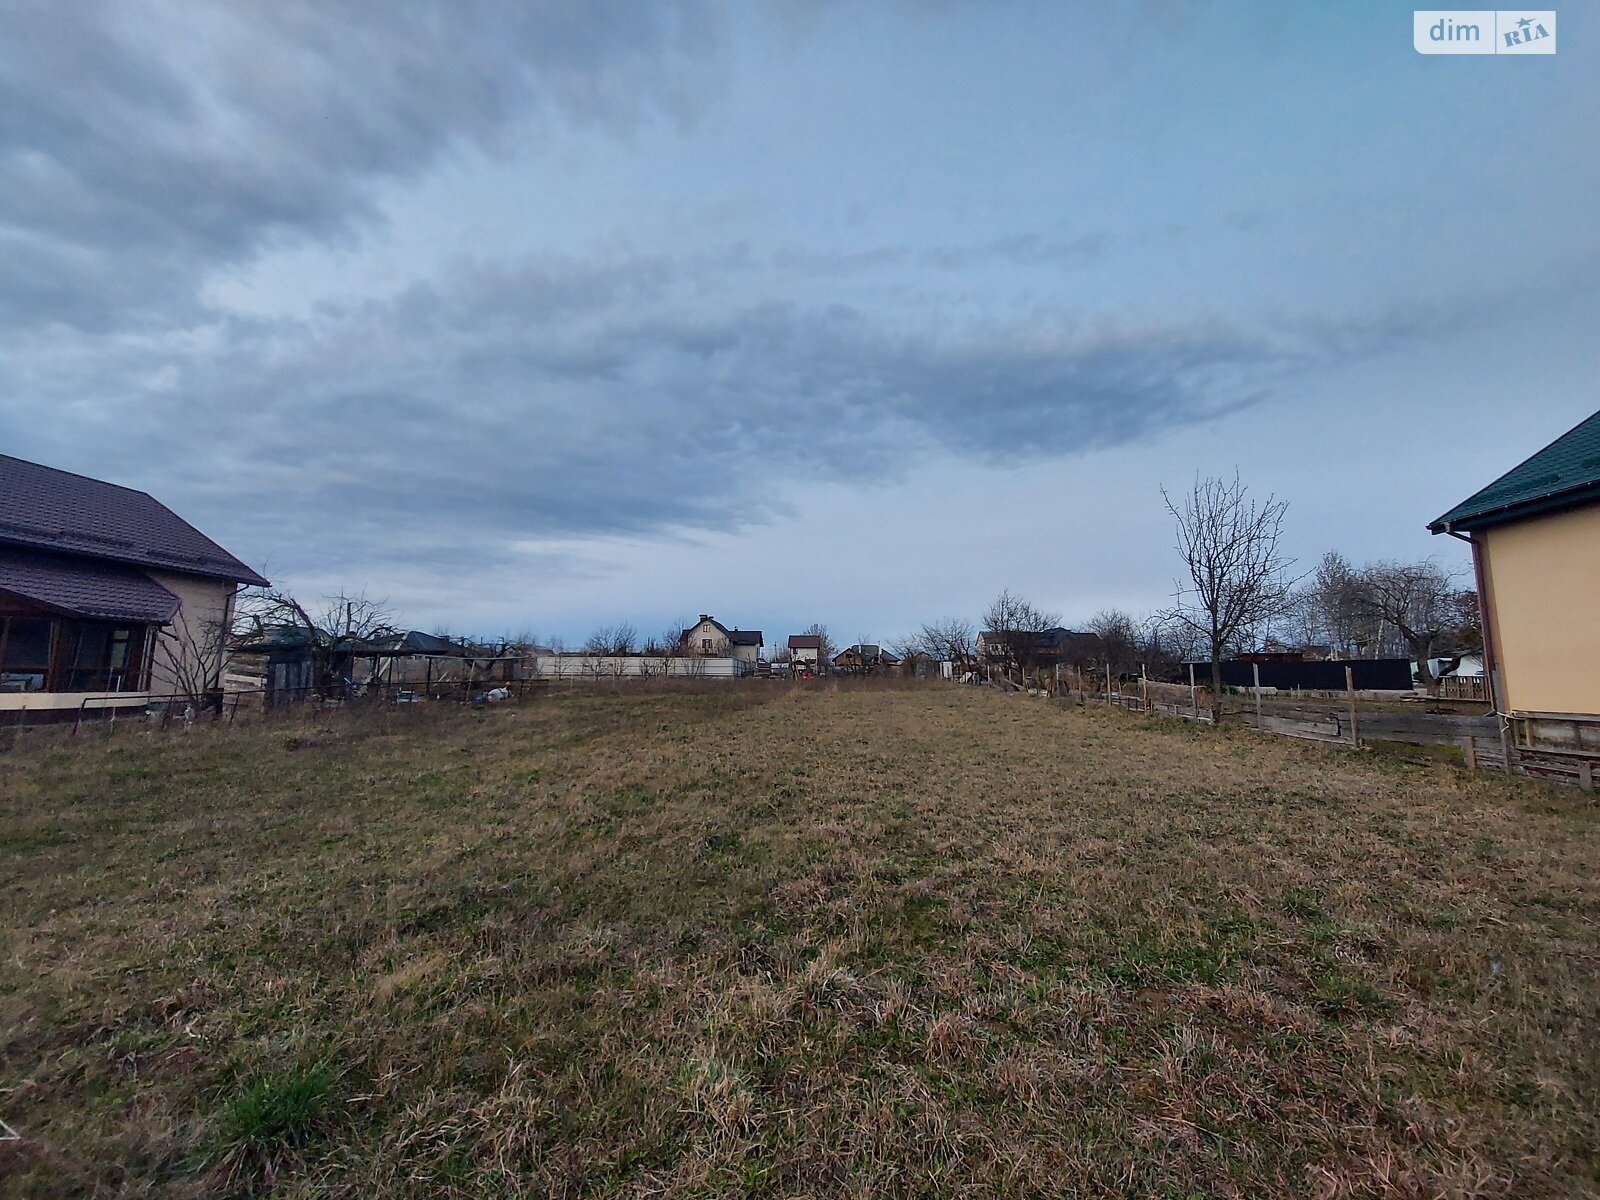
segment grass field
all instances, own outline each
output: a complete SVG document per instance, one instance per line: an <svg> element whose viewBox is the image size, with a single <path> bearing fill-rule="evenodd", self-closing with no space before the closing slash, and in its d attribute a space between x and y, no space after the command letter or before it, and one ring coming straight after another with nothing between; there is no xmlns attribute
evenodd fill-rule
<svg viewBox="0 0 1600 1200"><path fill-rule="evenodd" d="M391 718L23 746L0 759L0 1117L22 1136L0 1144L0 1195L553 1196L1573 1196L1600 1190L1600 815L1580 792L974 689L790 687L772 684L621 696L586 694L509 710L400 713Z"/></svg>

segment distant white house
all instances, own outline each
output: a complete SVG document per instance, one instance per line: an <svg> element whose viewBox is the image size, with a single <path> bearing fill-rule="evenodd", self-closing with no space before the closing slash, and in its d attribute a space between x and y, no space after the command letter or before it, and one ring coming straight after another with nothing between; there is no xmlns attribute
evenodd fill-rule
<svg viewBox="0 0 1600 1200"><path fill-rule="evenodd" d="M820 673L822 650L822 639L820 635L802 635L790 635L787 641L792 669L796 671L808 671L813 674Z"/></svg>
<svg viewBox="0 0 1600 1200"><path fill-rule="evenodd" d="M701 614L696 624L682 631L680 644L686 654L707 657L726 656L754 667L759 660L764 641L761 630L741 630L736 627L731 630L707 614Z"/></svg>

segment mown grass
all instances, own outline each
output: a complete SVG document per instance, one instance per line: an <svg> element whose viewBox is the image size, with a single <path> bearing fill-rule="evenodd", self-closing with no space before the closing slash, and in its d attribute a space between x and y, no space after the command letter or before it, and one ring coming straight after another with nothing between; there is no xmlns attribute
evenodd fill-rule
<svg viewBox="0 0 1600 1200"><path fill-rule="evenodd" d="M1567 1196L1600 1192L1600 842L1582 794L1423 764L973 690L707 686L698 692L574 696L509 711L406 713L369 721L28 746L0 758L0 1114L23 1138L0 1144L0 1195L544 1196L1258 1195Z"/></svg>

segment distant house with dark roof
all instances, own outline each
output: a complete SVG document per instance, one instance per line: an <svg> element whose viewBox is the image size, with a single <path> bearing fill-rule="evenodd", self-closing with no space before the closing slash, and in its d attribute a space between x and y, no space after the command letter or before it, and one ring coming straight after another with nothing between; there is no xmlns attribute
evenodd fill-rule
<svg viewBox="0 0 1600 1200"><path fill-rule="evenodd" d="M821 635L790 635L787 642L792 669L816 674L820 673L823 647Z"/></svg>
<svg viewBox="0 0 1600 1200"><path fill-rule="evenodd" d="M1095 634L1070 630L1062 627L1053 627L1030 633L989 630L980 631L977 643L979 661L994 663L1011 662L1025 658L1034 666L1059 663L1082 669L1100 662L1103 652L1102 640Z"/></svg>
<svg viewBox="0 0 1600 1200"><path fill-rule="evenodd" d="M729 629L707 614L701 614L696 624L682 631L680 644L687 653L704 657L729 657L753 667L758 662L764 642L762 632L758 630Z"/></svg>
<svg viewBox="0 0 1600 1200"><path fill-rule="evenodd" d="M1483 621L1485 664L1497 710L1517 720L1570 728L1578 748L1600 753L1600 465L1600 415L1599 411L1429 524L1431 532L1449 534L1471 543Z"/></svg>
<svg viewBox="0 0 1600 1200"><path fill-rule="evenodd" d="M889 650L877 644L854 644L837 653L831 661L834 671L844 673L873 673L899 665L900 659Z"/></svg>
<svg viewBox="0 0 1600 1200"><path fill-rule="evenodd" d="M220 686L224 633L232 620L234 595L240 584L265 585L265 579L144 492L0 454L0 721L16 721L21 710L36 716L141 706L152 699L200 696Z"/></svg>

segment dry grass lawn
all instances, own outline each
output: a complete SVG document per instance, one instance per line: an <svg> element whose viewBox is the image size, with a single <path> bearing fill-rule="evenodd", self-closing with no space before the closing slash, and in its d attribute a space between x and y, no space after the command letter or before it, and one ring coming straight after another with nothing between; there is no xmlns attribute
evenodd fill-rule
<svg viewBox="0 0 1600 1200"><path fill-rule="evenodd" d="M25 746L0 758L0 1117L22 1136L0 1144L0 1194L11 1196L1218 1196L1577 1196L1600 1192L1600 816L1577 791L975 690L767 686L570 697L511 710L400 713L388 718Z"/></svg>

